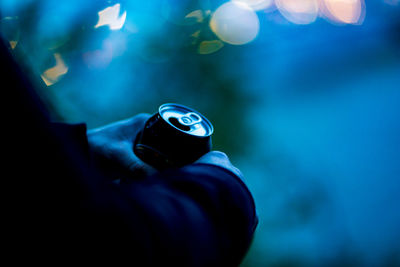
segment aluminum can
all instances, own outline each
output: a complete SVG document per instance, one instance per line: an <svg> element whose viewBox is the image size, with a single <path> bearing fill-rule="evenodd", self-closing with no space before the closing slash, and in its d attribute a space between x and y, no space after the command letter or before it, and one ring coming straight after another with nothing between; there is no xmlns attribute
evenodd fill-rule
<svg viewBox="0 0 400 267"><path fill-rule="evenodd" d="M134 152L140 159L158 169L164 169L184 166L193 162L212 149L212 145L211 136L213 132L213 127L209 120L200 113L188 107L179 104L169 103L160 106L158 111L146 121L144 128L136 137L134 145Z"/></svg>

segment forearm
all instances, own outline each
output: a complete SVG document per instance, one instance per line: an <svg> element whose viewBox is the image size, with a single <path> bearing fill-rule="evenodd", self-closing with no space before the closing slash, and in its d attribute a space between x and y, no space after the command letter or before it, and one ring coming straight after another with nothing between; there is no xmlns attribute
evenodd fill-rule
<svg viewBox="0 0 400 267"><path fill-rule="evenodd" d="M155 256L161 254L165 257L174 257L171 262L184 261L184 265L192 266L203 262L198 266L212 266L216 265L223 266L238 264L249 247L257 221L253 199L245 186L233 175L218 167L199 165L188 166L180 170L175 170L152 176L147 181L120 184L123 193L131 196L131 201L141 208L140 217L146 220L146 231L150 232L149 237L157 249L154 250Z"/></svg>
<svg viewBox="0 0 400 267"><path fill-rule="evenodd" d="M162 259L158 264L173 262L188 266L216 266L237 265L249 247L257 221L253 199L246 186L232 168L227 167L225 162L212 160L219 164L210 164L203 160L180 169L171 170L149 176L143 179L134 179L126 176L118 186L109 182L100 176L92 175L93 180L91 185L100 199L89 200L89 210L99 210L99 218L93 222L101 229L106 228L103 234L111 233L110 243L121 243L116 246L123 251L128 248L135 250L142 256L148 254L143 260L148 263ZM56 124L59 131L80 143L83 150L88 149L84 125L69 126ZM120 238L112 236L112 232L124 238Z"/></svg>

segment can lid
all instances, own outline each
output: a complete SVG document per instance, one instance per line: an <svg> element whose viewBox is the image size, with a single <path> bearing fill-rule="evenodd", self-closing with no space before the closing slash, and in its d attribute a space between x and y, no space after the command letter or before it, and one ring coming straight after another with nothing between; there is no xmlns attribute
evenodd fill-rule
<svg viewBox="0 0 400 267"><path fill-rule="evenodd" d="M171 103L167 103L160 106L159 113L164 120L169 124L175 128L181 131L191 135L203 137L209 137L213 132L213 127L209 120L200 113L192 109L182 105L178 104Z"/></svg>

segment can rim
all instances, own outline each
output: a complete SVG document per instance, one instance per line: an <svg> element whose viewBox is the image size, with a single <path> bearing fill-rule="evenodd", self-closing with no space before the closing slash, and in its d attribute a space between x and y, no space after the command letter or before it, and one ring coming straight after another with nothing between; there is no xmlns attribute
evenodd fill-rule
<svg viewBox="0 0 400 267"><path fill-rule="evenodd" d="M210 129L208 134L203 136L195 135L192 136L196 136L200 138L206 138L212 135L214 131L214 128L210 121L201 113L194 109L181 104L173 103L166 103L164 104L163 104L159 107L158 112L161 116L161 117L165 122L165 119L163 118L161 113L163 109L167 106L173 106L186 109L187 111L192 112L190 111L195 112L199 115L201 116L202 120L206 122ZM168 124L177 129L180 131L182 131L180 129L168 122L167 122Z"/></svg>

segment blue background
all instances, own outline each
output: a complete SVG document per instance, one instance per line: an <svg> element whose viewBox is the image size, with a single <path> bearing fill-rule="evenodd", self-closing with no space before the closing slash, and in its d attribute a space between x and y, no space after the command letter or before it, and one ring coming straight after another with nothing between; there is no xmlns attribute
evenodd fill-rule
<svg viewBox="0 0 400 267"><path fill-rule="evenodd" d="M225 1L69 1L44 1L1 1L2 38L19 41L14 50L18 61L29 66L39 93L48 104L56 120L68 122L85 122L92 128L142 112L154 113L161 103L176 102L191 106L206 115L215 125L214 148L227 152L233 163L241 169L255 198L260 220L254 242L242 266L320 266L324 265L357 266L400 266L400 161L400 4L389 5L383 1L366 1L365 18L361 25L342 25L320 18L308 25L297 25L286 20L277 10L256 12L260 22L260 31L255 41L239 46L226 44L214 53L203 55L196 53L198 42L190 36L200 28L202 40L218 40L206 23L181 23L185 15L194 10L213 11ZM121 12L126 11L126 22L120 30L112 31L106 26L94 28L98 18L97 12L116 3L121 3ZM51 86L44 86L40 78L42 73L56 64L53 53L60 53L69 71ZM85 54L95 51L107 51L107 44L113 48L113 59L97 67L85 60Z"/></svg>

